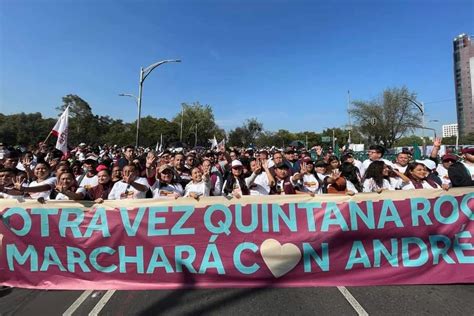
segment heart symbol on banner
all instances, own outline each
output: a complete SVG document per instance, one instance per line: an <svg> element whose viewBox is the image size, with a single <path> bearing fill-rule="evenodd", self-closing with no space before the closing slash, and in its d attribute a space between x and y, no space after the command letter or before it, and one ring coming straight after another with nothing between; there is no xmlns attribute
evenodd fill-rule
<svg viewBox="0 0 474 316"><path fill-rule="evenodd" d="M265 263L276 279L286 274L294 268L299 262L301 258L301 252L299 248L295 245L291 243L288 243L281 245L280 242L274 239L267 239L261 244L260 248L260 252Z"/></svg>

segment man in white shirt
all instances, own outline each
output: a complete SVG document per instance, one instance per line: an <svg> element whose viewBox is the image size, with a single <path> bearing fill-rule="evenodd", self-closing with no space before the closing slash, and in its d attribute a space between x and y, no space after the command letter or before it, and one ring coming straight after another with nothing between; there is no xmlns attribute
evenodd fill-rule
<svg viewBox="0 0 474 316"><path fill-rule="evenodd" d="M115 183L111 190L109 194L108 199L114 200L121 199L141 199L146 198L146 193L149 188L148 181L144 178L138 177L138 171L134 165L126 165L123 170L123 176L122 180Z"/></svg>
<svg viewBox="0 0 474 316"><path fill-rule="evenodd" d="M368 154L369 158L365 160L362 164L360 168L360 174L362 178L363 178L368 167L373 161L383 161L386 165L391 166L393 166L392 162L382 158L385 153L385 149L383 146L379 145L372 145L369 147Z"/></svg>
<svg viewBox="0 0 474 316"><path fill-rule="evenodd" d="M393 165L393 169L395 169L399 171L401 173L405 173L407 167L409 162L409 157L408 153L401 151L403 152L398 153L396 157L396 161Z"/></svg>

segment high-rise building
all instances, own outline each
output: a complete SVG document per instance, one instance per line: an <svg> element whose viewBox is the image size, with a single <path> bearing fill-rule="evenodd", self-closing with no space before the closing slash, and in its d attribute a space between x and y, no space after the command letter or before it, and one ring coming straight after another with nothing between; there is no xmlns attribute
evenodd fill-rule
<svg viewBox="0 0 474 316"><path fill-rule="evenodd" d="M474 133L474 94L473 90L474 86L474 46L469 35L461 34L455 38L453 42L454 48L454 71L455 83L456 103L458 127L460 136L462 136L470 133Z"/></svg>
<svg viewBox="0 0 474 316"><path fill-rule="evenodd" d="M458 124L449 124L447 125L442 125L442 132L443 138L445 137L449 137L456 136L458 132Z"/></svg>

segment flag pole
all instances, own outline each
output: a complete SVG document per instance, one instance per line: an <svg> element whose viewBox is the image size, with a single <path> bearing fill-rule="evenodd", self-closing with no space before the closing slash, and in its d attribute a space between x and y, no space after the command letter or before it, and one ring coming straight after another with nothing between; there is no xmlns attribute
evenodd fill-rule
<svg viewBox="0 0 474 316"><path fill-rule="evenodd" d="M52 131L50 131L46 138L43 142L44 143L46 143L51 135L52 133Z"/></svg>

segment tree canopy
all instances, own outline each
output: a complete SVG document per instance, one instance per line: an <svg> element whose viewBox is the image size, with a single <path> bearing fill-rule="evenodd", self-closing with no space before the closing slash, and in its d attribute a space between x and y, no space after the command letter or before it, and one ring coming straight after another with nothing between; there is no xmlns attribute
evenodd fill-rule
<svg viewBox="0 0 474 316"><path fill-rule="evenodd" d="M367 101L353 101L353 108L350 112L355 121L359 131L372 142L379 143L383 143L385 147L390 148L394 143L408 132L412 132L417 128L421 127L421 113L408 99L416 100L416 94L410 91L405 87L400 88L390 88L383 91L382 95L373 100Z"/></svg>

